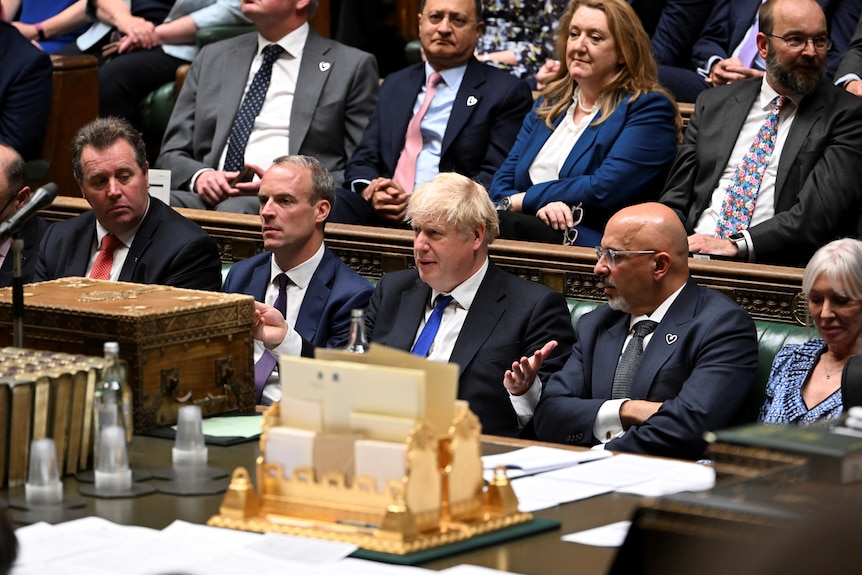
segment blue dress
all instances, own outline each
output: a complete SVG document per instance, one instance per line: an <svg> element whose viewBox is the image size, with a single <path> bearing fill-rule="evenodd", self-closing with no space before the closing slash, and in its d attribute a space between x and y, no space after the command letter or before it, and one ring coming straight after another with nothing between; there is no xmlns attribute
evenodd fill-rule
<svg viewBox="0 0 862 575"><path fill-rule="evenodd" d="M24 23L31 24L43 21L61 12L78 0L23 0L21 7L21 12L19 20ZM38 42L45 52L51 54L73 42L88 27L88 23L80 29L72 32L43 41Z"/></svg>
<svg viewBox="0 0 862 575"><path fill-rule="evenodd" d="M800 344L788 344L781 349L774 359L766 389L766 400L760 411L759 421L763 423L776 424L785 424L790 423L806 425L825 419L836 419L842 414L843 406L841 390L837 390L823 401L809 410L803 401L801 390L826 347L825 342L819 338Z"/></svg>

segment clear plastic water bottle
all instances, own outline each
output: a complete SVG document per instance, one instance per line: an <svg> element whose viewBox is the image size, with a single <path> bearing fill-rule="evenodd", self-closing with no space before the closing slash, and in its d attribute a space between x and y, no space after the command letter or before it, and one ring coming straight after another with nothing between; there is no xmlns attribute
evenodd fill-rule
<svg viewBox="0 0 862 575"><path fill-rule="evenodd" d="M365 318L364 309L353 309L351 312L351 321L349 341L345 349L349 352L363 354L368 352L369 344L366 334Z"/></svg>
<svg viewBox="0 0 862 575"><path fill-rule="evenodd" d="M131 442L133 430L132 413L132 396L131 389L128 383L126 365L119 357L119 344L115 342L105 342L104 347L105 366L102 371L101 376L95 386L93 405L95 449L94 453L99 454L98 449L101 429L115 424L123 428L127 444Z"/></svg>

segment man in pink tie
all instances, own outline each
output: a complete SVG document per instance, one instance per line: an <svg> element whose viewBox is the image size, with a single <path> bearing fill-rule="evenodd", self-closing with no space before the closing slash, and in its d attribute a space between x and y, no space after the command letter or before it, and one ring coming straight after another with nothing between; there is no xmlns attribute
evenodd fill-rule
<svg viewBox="0 0 862 575"><path fill-rule="evenodd" d="M104 118L93 121L79 130L72 142L72 161L75 178L92 209L78 216L51 226L43 238L36 267L35 282L71 276L174 286L194 289L219 290L221 285L221 262L216 244L201 227L182 216L159 200L149 195L145 146L140 134L125 121L115 118Z"/></svg>
<svg viewBox="0 0 862 575"><path fill-rule="evenodd" d="M441 172L458 172L488 187L496 170L506 158L532 101L529 85L506 72L480 63L473 55L479 37L483 30L481 2L477 0L425 0L420 4L419 36L426 61L391 74L382 85L376 109L345 172L344 189L338 189L338 201L330 217L334 222L397 226L404 225L408 197L415 188Z"/></svg>
<svg viewBox="0 0 862 575"><path fill-rule="evenodd" d="M759 10L758 54L765 60L766 70L764 77L754 77L707 90L700 95L660 201L675 210L688 231L690 252L757 262L803 266L818 247L836 238L857 234L862 197L859 184L862 179L862 107L855 97L836 86L822 82L826 68L827 52L831 45L824 13L815 0L767 0Z"/></svg>

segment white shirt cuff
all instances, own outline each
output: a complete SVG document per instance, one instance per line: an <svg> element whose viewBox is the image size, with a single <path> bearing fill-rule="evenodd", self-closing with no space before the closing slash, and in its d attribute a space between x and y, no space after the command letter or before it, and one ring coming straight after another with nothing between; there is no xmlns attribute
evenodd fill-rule
<svg viewBox="0 0 862 575"><path fill-rule="evenodd" d="M195 173L192 177L189 182L189 191L195 192L195 184L198 177L204 172L211 171L216 171L212 168L202 168Z"/></svg>
<svg viewBox="0 0 862 575"><path fill-rule="evenodd" d="M597 413L593 428L593 435L599 442L604 443L621 436L624 432L619 413L622 404L630 398L608 400L604 402Z"/></svg>
<svg viewBox="0 0 862 575"><path fill-rule="evenodd" d="M837 86L842 86L847 82L855 80L862 80L859 75L854 73L846 74L835 80L834 84Z"/></svg>
<svg viewBox="0 0 862 575"><path fill-rule="evenodd" d="M543 384L540 378L536 376L530 389L520 396L516 396L509 394L509 398L517 416L520 428L523 428L531 419L542 393Z"/></svg>

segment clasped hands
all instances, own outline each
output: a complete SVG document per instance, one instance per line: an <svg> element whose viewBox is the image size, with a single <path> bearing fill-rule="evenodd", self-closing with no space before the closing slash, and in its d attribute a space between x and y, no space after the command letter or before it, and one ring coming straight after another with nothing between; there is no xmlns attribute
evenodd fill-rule
<svg viewBox="0 0 862 575"><path fill-rule="evenodd" d="M379 177L371 181L362 192L362 197L369 202L379 217L394 223L403 223L406 218L406 211L409 194L394 180L390 178Z"/></svg>
<svg viewBox="0 0 862 575"><path fill-rule="evenodd" d="M207 205L213 206L230 197L243 196L257 196L260 184L260 179L265 171L257 165L247 164L259 178L250 182L231 183L241 173L236 171L230 171L208 170L200 173L194 182L194 190Z"/></svg>

